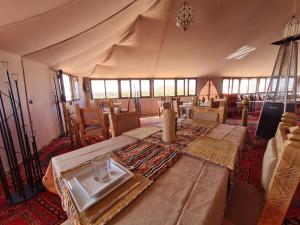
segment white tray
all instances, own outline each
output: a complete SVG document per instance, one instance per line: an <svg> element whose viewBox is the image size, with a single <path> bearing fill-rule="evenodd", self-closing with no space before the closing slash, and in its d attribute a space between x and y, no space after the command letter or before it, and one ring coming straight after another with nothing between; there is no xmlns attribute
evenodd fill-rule
<svg viewBox="0 0 300 225"><path fill-rule="evenodd" d="M81 212L87 209L91 206L96 203L103 198L108 194L124 183L133 176L133 173L117 162L115 160L111 159L111 167L114 166L120 169L124 172L124 175L120 177L116 180L113 182L109 183L97 193L94 197L90 197L86 190L78 183L77 178L78 176L82 176L82 174L86 174L89 176L94 174L88 171L92 171L92 167L91 166L84 169L79 172L74 174L67 179L65 179L65 182L76 205L79 212ZM97 182L97 184L102 184L98 182Z"/></svg>
<svg viewBox="0 0 300 225"><path fill-rule="evenodd" d="M109 182L102 183L95 180L94 176L94 172L92 167L83 171L80 171L74 178L79 185L88 195L91 198L105 189L110 187L124 176L126 175L126 171L118 167L115 163L111 161L110 166L110 171L111 175L110 180Z"/></svg>

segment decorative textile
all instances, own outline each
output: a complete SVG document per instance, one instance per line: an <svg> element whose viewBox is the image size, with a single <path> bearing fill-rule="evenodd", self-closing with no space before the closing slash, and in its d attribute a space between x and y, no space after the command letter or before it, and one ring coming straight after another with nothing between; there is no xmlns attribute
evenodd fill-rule
<svg viewBox="0 0 300 225"><path fill-rule="evenodd" d="M234 144L231 142L223 140L220 140L208 137L200 137L190 144L187 148L183 149L184 153L190 155L215 163L219 165L224 166L232 170L234 169L237 156L238 152L238 145Z"/></svg>
<svg viewBox="0 0 300 225"><path fill-rule="evenodd" d="M65 185L63 179L59 181L62 188L62 204L64 209L67 213L69 217L74 225L84 225L88 224L103 225L110 221L110 220L128 205L152 183L151 181L136 173L133 178L132 178L98 202L94 205L83 212L79 213L71 196L68 189ZM62 172L62 178L65 178L87 166L91 166L91 160L76 167L66 171ZM104 209L112 200L120 198L117 202L101 214L99 216L99 209Z"/></svg>
<svg viewBox="0 0 300 225"><path fill-rule="evenodd" d="M136 138L141 139L141 140L147 138L145 137L151 136L151 135L156 133L162 130L162 128L158 127L141 127L136 129L123 133L124 135L129 136Z"/></svg>
<svg viewBox="0 0 300 225"><path fill-rule="evenodd" d="M214 126L204 126L199 123L191 124L182 123L180 128L176 133L177 136L183 135L187 136L191 136L195 138L200 137L198 136L203 136L209 132L213 127Z"/></svg>
<svg viewBox="0 0 300 225"><path fill-rule="evenodd" d="M205 135L212 129L215 124L213 125L209 125L203 126L199 123L181 123L179 130L176 133L176 137L175 141L171 143L167 143L162 140L162 132L159 132L144 139L144 141L149 142L155 144L160 144L166 146L172 147L174 148L175 147L178 151L186 147L197 138L200 136L204 136Z"/></svg>
<svg viewBox="0 0 300 225"><path fill-rule="evenodd" d="M119 161L120 160L127 166L133 168L133 170L143 175L147 178L151 180L155 180L160 175L164 172L176 162L182 155L177 149L176 147L165 145L161 143L156 144L141 140L137 143L119 149L112 152L118 157Z"/></svg>

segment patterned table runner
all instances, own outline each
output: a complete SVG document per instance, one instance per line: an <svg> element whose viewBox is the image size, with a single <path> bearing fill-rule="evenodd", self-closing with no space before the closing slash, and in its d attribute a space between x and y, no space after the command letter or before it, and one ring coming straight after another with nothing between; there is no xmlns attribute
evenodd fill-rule
<svg viewBox="0 0 300 225"><path fill-rule="evenodd" d="M209 137L200 137L190 144L187 148L183 149L183 152L189 155L203 159L215 163L219 165L224 166L232 170L234 169L238 152L238 145L233 143L229 141L217 139Z"/></svg>
<svg viewBox="0 0 300 225"><path fill-rule="evenodd" d="M119 160L123 162L126 166L139 173L143 175L150 180L154 180L160 175L164 172L176 162L182 155L181 151L177 151L177 147L165 145L161 143L151 143L140 139L140 141L136 143L129 146L124 147L114 151L113 152Z"/></svg>

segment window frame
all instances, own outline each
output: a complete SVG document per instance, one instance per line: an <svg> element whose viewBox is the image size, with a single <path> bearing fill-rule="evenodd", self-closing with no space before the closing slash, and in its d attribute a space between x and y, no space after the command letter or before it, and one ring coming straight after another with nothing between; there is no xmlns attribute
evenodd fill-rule
<svg viewBox="0 0 300 225"><path fill-rule="evenodd" d="M268 89L268 84L267 79L269 79L272 77L270 76L254 77L250 76L252 77L222 77L222 83L221 94L224 95L236 94L241 95L248 95L259 94L263 94L267 93ZM232 93L233 86L234 85L230 86L230 82L232 81L232 84L234 79L239 79L239 89L238 93ZM247 92L245 93L241 93L241 83L242 79L246 79L248 80L247 87ZM251 79L256 79L256 81L255 92L249 92L249 84ZM265 92L261 92L259 91L259 87L261 79L265 79ZM224 93L223 90L223 84L225 79L227 79L229 80L228 87L228 93Z"/></svg>
<svg viewBox="0 0 300 225"><path fill-rule="evenodd" d="M58 78L62 77L60 78L62 79L58 79L59 81L61 93L63 96L65 102L79 101L81 98L79 84L80 86L78 76L72 75L68 73L61 71L61 75L59 71L58 72ZM68 77L70 86L71 96L71 100L66 100L66 90L65 85L63 79L63 77L64 75ZM74 80L76 80L78 84L78 98L75 98L75 84Z"/></svg>

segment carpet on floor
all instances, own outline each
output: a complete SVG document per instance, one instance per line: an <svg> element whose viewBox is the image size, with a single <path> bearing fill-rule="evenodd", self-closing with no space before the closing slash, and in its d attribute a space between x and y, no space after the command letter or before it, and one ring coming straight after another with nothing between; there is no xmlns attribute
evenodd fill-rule
<svg viewBox="0 0 300 225"><path fill-rule="evenodd" d="M24 203L12 206L6 206L4 194L0 184L0 225L31 225L33 224L38 225L42 224L49 225L56 225L60 224L67 219L67 217L61 206L60 197L45 190L33 198ZM254 141L255 145L250 147L246 145L242 152L240 162L240 170L239 179L240 181L249 183L259 188L260 188L261 167L263 156L265 149L266 141L256 136L255 137L255 132L257 124L257 116L249 119L248 128L250 136ZM68 137L63 137L61 138L57 138L48 145L41 149L40 154L41 163L44 171L45 171L52 157L78 149L79 147L73 147ZM287 214L284 225L293 225L300 224L300 206L299 206L293 202ZM150 118L148 121L146 117L142 119L142 124L150 126L157 124L157 118ZM241 118L228 119L228 124L237 125L241 125ZM89 140L90 144L102 141L102 137L94 137Z"/></svg>

